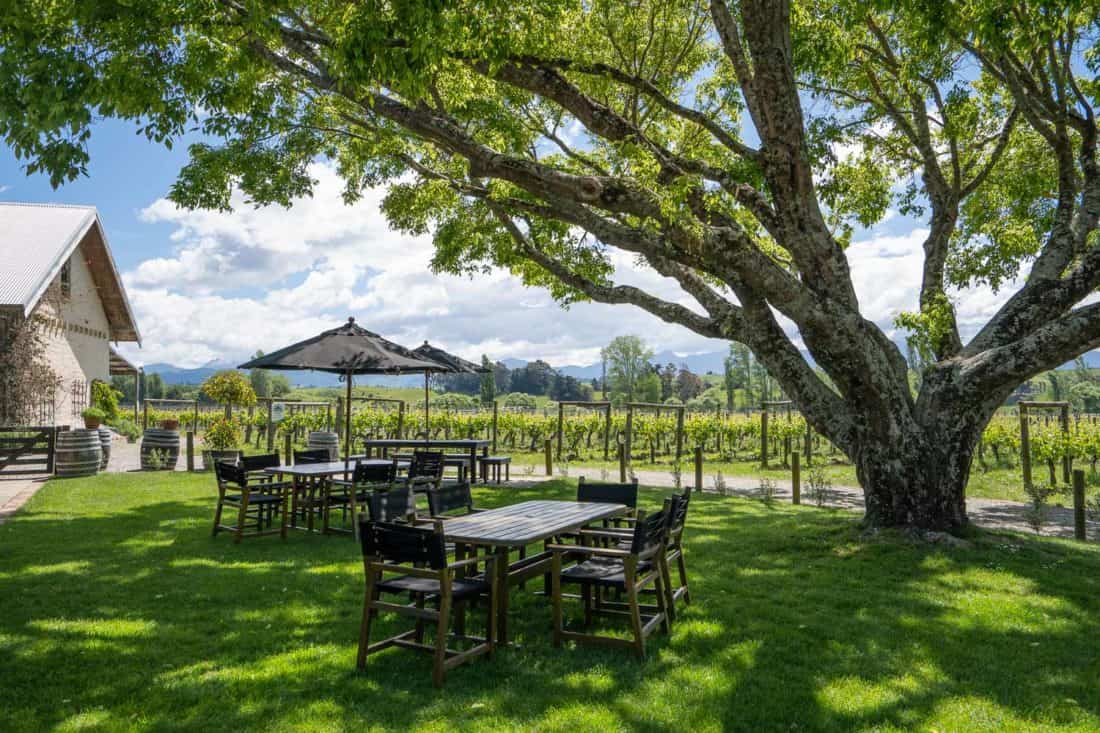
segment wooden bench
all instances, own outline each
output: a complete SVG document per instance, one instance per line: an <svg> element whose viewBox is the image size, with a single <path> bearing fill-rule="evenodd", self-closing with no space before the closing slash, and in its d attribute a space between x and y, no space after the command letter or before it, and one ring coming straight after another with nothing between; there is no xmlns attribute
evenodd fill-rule
<svg viewBox="0 0 1100 733"><path fill-rule="evenodd" d="M493 479L497 484L501 483L501 471L502 465L504 470L504 481L510 481L510 468L511 456L480 456L478 460L482 482L488 483L491 469Z"/></svg>

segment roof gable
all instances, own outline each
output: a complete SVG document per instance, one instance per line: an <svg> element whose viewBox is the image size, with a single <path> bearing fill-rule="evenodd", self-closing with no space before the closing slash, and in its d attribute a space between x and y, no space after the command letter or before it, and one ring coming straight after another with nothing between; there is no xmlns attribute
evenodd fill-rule
<svg viewBox="0 0 1100 733"><path fill-rule="evenodd" d="M21 308L25 317L31 313L69 258L81 246L86 256L110 326L110 340L115 341L141 341L132 311L96 211L95 207L46 204L0 203L0 306L15 306Z"/></svg>

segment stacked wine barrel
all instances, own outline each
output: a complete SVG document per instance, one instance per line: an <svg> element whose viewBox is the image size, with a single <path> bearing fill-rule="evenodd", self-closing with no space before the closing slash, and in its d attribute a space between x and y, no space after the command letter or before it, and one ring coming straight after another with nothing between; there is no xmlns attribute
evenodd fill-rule
<svg viewBox="0 0 1100 733"><path fill-rule="evenodd" d="M95 475L99 470L102 459L102 452L100 436L97 429L75 429L58 432L55 449L55 472L58 477L74 477Z"/></svg>
<svg viewBox="0 0 1100 733"><path fill-rule="evenodd" d="M141 469L146 470L174 470L178 460L180 449L180 436L179 431L149 428L144 431L141 444Z"/></svg>
<svg viewBox="0 0 1100 733"><path fill-rule="evenodd" d="M101 446L101 455L100 470L106 470L110 458L111 450L112 433L110 429L104 426L100 426L98 430Z"/></svg>
<svg viewBox="0 0 1100 733"><path fill-rule="evenodd" d="M328 450L330 459L335 461L340 459L339 442L339 437L335 432L325 431L314 431L309 433L307 443L308 448L312 450L317 449L321 449Z"/></svg>

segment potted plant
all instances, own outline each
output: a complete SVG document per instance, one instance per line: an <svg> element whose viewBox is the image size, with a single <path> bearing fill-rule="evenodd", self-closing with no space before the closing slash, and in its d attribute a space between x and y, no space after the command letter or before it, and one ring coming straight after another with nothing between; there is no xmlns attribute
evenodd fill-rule
<svg viewBox="0 0 1100 733"><path fill-rule="evenodd" d="M97 407L89 407L81 413L84 420L84 425L86 429L98 429L101 423L106 420L106 415L104 411Z"/></svg>
<svg viewBox="0 0 1100 733"><path fill-rule="evenodd" d="M211 469L215 460L236 460L241 453L236 449L241 441L241 429L239 420L232 416L232 406L247 406L256 404L256 395L248 379L240 372L233 370L223 370L209 377L202 385L201 392L211 399L225 407L225 415L217 419L207 428L202 440L210 449L203 451L204 465Z"/></svg>
<svg viewBox="0 0 1100 733"><path fill-rule="evenodd" d="M164 430L170 430L174 431L179 429L179 420L176 418L165 418L160 421L160 428Z"/></svg>
<svg viewBox="0 0 1100 733"><path fill-rule="evenodd" d="M237 449L241 440L241 432L239 424L235 419L222 416L214 420L206 430L202 438L203 444L208 447L202 451L203 461L205 470L211 470L217 461L228 461L235 462L240 459L241 451Z"/></svg>

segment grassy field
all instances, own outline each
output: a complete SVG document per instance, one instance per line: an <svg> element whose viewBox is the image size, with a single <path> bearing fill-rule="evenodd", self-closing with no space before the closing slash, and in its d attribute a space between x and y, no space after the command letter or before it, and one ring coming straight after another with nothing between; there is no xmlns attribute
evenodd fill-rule
<svg viewBox="0 0 1100 733"><path fill-rule="evenodd" d="M549 608L543 599L515 592L512 619L521 647L455 670L442 693L431 689L428 658L395 649L375 656L363 675L354 672L355 641L364 580L357 550L349 538L292 534L287 542L269 536L234 546L227 537L210 538L212 478L199 475L112 475L49 483L14 520L0 527L0 730L548 730L775 730L1100 730L1100 548L1032 537L975 533L968 548L943 549L888 536L863 538L848 514L810 508L766 507L754 501L706 495L694 499L686 537L694 601L667 637L657 635L645 664L613 650L550 646ZM570 498L573 484L557 481L530 489L477 490L476 501L486 507L540 496ZM663 493L645 492L645 504L655 507Z"/></svg>

